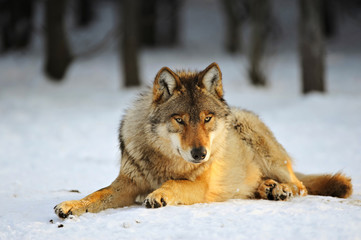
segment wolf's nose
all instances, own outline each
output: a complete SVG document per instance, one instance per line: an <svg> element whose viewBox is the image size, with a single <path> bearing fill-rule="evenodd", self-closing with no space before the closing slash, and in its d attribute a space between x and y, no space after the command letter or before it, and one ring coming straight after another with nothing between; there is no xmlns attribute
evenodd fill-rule
<svg viewBox="0 0 361 240"><path fill-rule="evenodd" d="M207 152L206 148L202 146L203 147L194 148L191 150L191 154L194 160L203 160L206 156Z"/></svg>

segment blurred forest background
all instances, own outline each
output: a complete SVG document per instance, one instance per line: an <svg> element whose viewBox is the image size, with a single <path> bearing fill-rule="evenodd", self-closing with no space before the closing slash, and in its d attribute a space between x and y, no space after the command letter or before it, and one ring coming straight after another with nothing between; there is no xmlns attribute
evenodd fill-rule
<svg viewBox="0 0 361 240"><path fill-rule="evenodd" d="M299 59L301 90L304 93L315 91L326 92L325 62L327 57L327 50L330 43L337 47L336 39L343 34L344 22L351 24L357 33L342 37L344 46L351 51L360 51L361 11L361 0L196 0L192 1L170 0L22 0L0 0L0 27L1 31L0 48L0 57L14 53L25 55L32 51L41 52L43 60L43 71L49 81L63 82L69 68L76 60L94 58L105 51L114 51L119 56L120 86L138 86L142 83L139 73L143 66L138 56L147 49L166 50L189 48L207 55L213 60L216 48L229 55L244 55L247 60L247 77L251 85L264 86L268 85L266 64L277 51L295 51ZM193 18L198 21L191 22Z"/></svg>
<svg viewBox="0 0 361 240"><path fill-rule="evenodd" d="M64 239L68 235L72 239L195 239L269 238L342 239L361 239L361 123L361 0L0 0L0 239ZM149 212L141 207L105 211L101 216L89 214L64 221L56 219L53 210L54 205L65 200L78 199L95 190L108 185L119 174L120 156L117 131L120 121L143 86L151 85L158 70L164 66L174 69L201 70L213 62L217 62L222 72L226 100L229 105L253 111L261 117L294 160L296 170L307 174L343 172L352 178L354 193L349 200L312 196L283 203L235 200L221 204L210 204L178 207ZM287 224L288 228L279 228L280 224ZM173 221L163 221L171 216Z"/></svg>

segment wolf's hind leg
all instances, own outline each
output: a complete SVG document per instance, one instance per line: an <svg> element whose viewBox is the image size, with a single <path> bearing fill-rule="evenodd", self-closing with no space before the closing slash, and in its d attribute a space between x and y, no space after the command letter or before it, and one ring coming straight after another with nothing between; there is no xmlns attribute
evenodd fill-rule
<svg viewBox="0 0 361 240"><path fill-rule="evenodd" d="M287 184L281 184L276 181L272 179L267 179L260 184L257 190L256 195L258 198L278 201L279 200L284 201L289 199L293 197L293 195L291 187L294 187Z"/></svg>
<svg viewBox="0 0 361 240"><path fill-rule="evenodd" d="M55 213L61 218L65 218L71 215L76 215L78 216L86 212L90 212L95 213L104 210L108 208L114 208L126 206L133 204L136 197L139 193L139 189L134 182L127 177L123 175L119 175L115 181L109 186L105 188L99 190L79 200L66 201L59 204L54 207Z"/></svg>

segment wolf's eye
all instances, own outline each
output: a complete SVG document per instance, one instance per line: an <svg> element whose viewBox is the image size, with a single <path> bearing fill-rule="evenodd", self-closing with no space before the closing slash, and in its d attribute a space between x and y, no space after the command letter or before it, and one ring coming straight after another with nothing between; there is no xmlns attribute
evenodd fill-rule
<svg viewBox="0 0 361 240"><path fill-rule="evenodd" d="M175 118L176 121L180 124L184 124L184 122L182 118Z"/></svg>
<svg viewBox="0 0 361 240"><path fill-rule="evenodd" d="M213 118L209 116L207 117L206 117L204 121L206 122L204 123L207 123Z"/></svg>

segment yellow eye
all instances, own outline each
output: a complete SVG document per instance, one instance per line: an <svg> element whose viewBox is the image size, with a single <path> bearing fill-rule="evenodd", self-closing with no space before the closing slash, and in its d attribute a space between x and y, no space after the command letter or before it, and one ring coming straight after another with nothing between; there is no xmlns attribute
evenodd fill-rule
<svg viewBox="0 0 361 240"><path fill-rule="evenodd" d="M213 118L209 116L207 117L206 117L204 121L206 122L204 123L207 123Z"/></svg>
<svg viewBox="0 0 361 240"><path fill-rule="evenodd" d="M180 124L184 124L184 122L182 118L175 118L176 121Z"/></svg>

